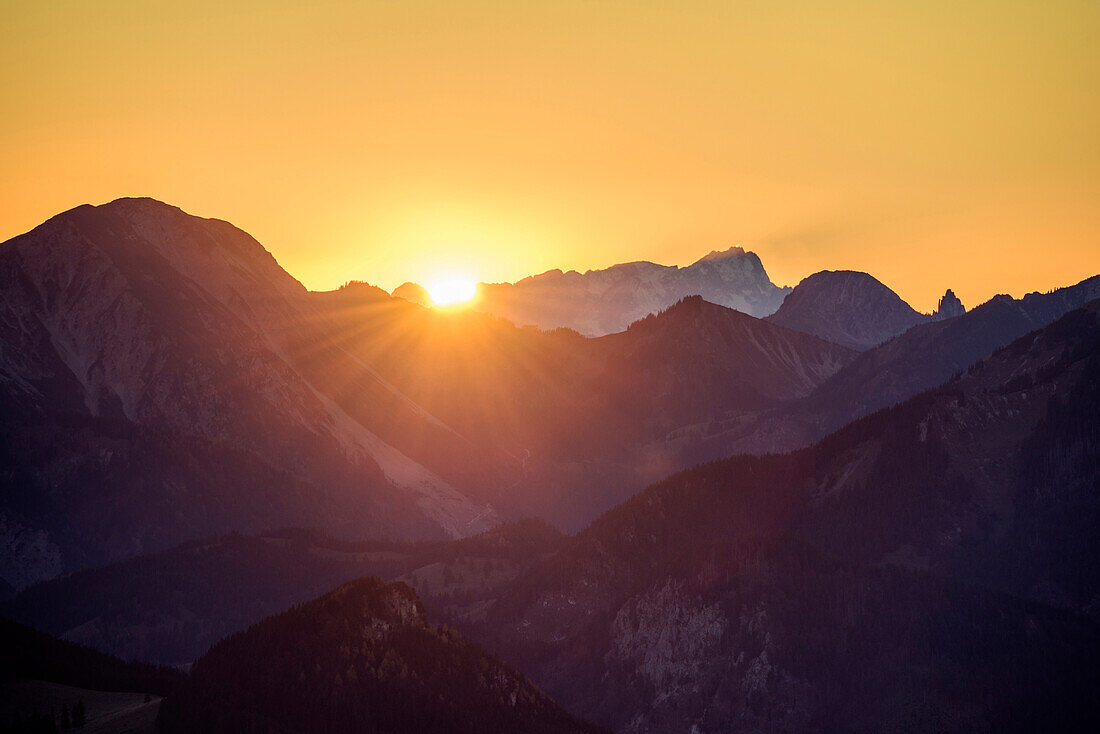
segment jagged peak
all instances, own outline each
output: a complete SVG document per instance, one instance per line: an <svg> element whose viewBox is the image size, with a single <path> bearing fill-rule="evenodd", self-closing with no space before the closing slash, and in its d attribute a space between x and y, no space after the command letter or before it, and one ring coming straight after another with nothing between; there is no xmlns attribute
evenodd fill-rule
<svg viewBox="0 0 1100 734"><path fill-rule="evenodd" d="M945 291L944 296L940 298L936 309L933 313L933 319L941 320L961 315L966 312L965 307L950 288Z"/></svg>
<svg viewBox="0 0 1100 734"><path fill-rule="evenodd" d="M711 250L708 254L697 260L695 264L749 256L759 260L755 253L746 250L740 246L732 246L724 250Z"/></svg>

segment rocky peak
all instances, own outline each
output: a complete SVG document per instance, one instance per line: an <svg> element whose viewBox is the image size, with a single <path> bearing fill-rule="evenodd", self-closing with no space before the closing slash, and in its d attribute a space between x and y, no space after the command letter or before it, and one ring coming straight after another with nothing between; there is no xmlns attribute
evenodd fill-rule
<svg viewBox="0 0 1100 734"><path fill-rule="evenodd" d="M551 271L513 283L484 284L478 309L509 319L520 325L534 325L544 329L566 327L590 336L600 336L624 330L631 323L669 307L685 296L698 294L708 301L758 317L773 313L789 291L772 283L758 256L737 246L721 251L712 251L689 266L662 265L647 261L621 263L602 270L590 270L583 273Z"/></svg>
<svg viewBox="0 0 1100 734"><path fill-rule="evenodd" d="M365 577L345 584L334 591L328 596L314 602L314 604L327 604L335 608L355 609L370 623L382 623L387 626L396 625L400 626L409 625L419 627L427 627L427 617L423 606L413 589L401 582L385 582L373 577Z"/></svg>
<svg viewBox="0 0 1100 734"><path fill-rule="evenodd" d="M966 310L961 302L951 289L947 289L944 295L939 301L936 309L933 314L933 320L943 320L962 315Z"/></svg>
<svg viewBox="0 0 1100 734"><path fill-rule="evenodd" d="M744 257L747 255L755 257L755 253L747 253L741 246L732 246L723 251L713 250L698 260L696 263L717 261L734 258Z"/></svg>

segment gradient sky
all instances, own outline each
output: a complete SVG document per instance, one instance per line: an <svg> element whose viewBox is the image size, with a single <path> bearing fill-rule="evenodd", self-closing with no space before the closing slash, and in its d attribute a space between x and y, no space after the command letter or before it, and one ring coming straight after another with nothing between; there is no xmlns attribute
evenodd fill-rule
<svg viewBox="0 0 1100 734"><path fill-rule="evenodd" d="M735 243L756 250L776 283L791 284L819 269L866 269L924 311L950 286L969 307L999 292L1017 294L1065 285L1100 271L1100 2L1090 0L964 2L960 0L645 2L212 2L0 1L0 241L27 230L60 210L129 195L150 195L201 215L228 219L255 235L291 273L315 290L360 278L390 289L406 279L427 282L454 271L482 280L512 280L553 267L583 270L641 258L679 265Z"/></svg>

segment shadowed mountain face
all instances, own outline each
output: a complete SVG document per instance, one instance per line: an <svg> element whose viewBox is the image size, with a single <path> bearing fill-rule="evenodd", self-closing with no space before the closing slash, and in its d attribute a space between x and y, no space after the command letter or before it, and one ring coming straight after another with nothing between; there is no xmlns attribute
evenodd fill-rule
<svg viewBox="0 0 1100 734"><path fill-rule="evenodd" d="M258 529L302 521L348 534L417 537L468 534L467 523L482 512L451 485L465 480L459 471L446 480L386 442L437 447L417 458L438 466L459 439L409 406L380 416L357 399L387 389L349 355L331 346L327 326L304 291L253 238L222 221L200 219L153 200L121 200L101 207L78 207L0 246L0 410L2 414L0 526L4 528L1 571L15 586L68 569L134 554L214 531ZM476 466L476 454L464 445L465 467Z"/></svg>
<svg viewBox="0 0 1100 734"><path fill-rule="evenodd" d="M854 271L822 271L806 278L785 298L778 311L767 317L768 321L799 331L815 335L824 339L860 351L876 346L920 323L929 321L930 317L916 312L890 289L868 274Z"/></svg>
<svg viewBox="0 0 1100 734"><path fill-rule="evenodd" d="M0 661L0 683L16 679L31 679L102 691L168 693L182 681L183 675L178 670L122 660L87 647L54 638L37 630L0 618L0 640L4 654ZM7 717L1 717L0 722L8 724ZM23 710L24 716L31 711Z"/></svg>
<svg viewBox="0 0 1100 734"><path fill-rule="evenodd" d="M1100 651L1096 524L1100 517L1100 425L1096 420L1100 368L1100 302L1095 301L987 358L944 386L851 425L808 449L785 456L737 457L674 475L606 514L552 557L504 591L476 635L528 673L536 683L575 713L619 731L979 731L1088 730L1098 719L1091 695L1100 679L1093 657Z"/></svg>
<svg viewBox="0 0 1100 734"><path fill-rule="evenodd" d="M193 665L189 680L163 703L157 722L162 732L404 732L531 732L537 734L597 732L595 728L573 718L513 669L450 629L430 626L423 607L413 591L403 584L360 578L313 601L266 620L219 643Z"/></svg>
<svg viewBox="0 0 1100 734"><path fill-rule="evenodd" d="M519 325L533 325L543 329L570 328L583 334L596 336L621 331L634 321L667 308L686 296L700 295L708 301L760 317L773 313L791 289L777 287L769 279L757 255L736 246L722 252L712 252L688 267L665 266L643 261L616 265L608 269L585 272L552 270L511 284L480 284L477 309L508 319Z"/></svg>
<svg viewBox="0 0 1100 734"><path fill-rule="evenodd" d="M541 332L476 312L433 312L402 301L379 301L371 291L350 289L314 296L325 299L328 314L339 324L339 345L410 399L478 446L490 446L518 469L513 482L494 494L477 495L506 516L538 515L572 531L646 484L680 467L668 447L670 438L683 426L707 422L725 410L758 410L803 396L856 356L849 350L692 297L635 324L624 332L590 340L567 330Z"/></svg>
<svg viewBox="0 0 1100 734"><path fill-rule="evenodd" d="M58 572L147 552L208 533L307 524L352 537L459 537L480 532L506 516L541 515L572 530L672 468L664 437L684 424L706 423L720 410L756 410L804 395L854 356L846 350L695 299L623 335L600 341L564 331L542 333L478 313L435 313L361 283L328 293L308 293L252 237L223 221L202 219L149 199L123 199L100 207L80 206L0 246L0 406L5 440L0 455L0 576L15 589ZM706 259L695 270L725 272L729 257L759 261L736 253Z"/></svg>
<svg viewBox="0 0 1100 734"><path fill-rule="evenodd" d="M0 722L0 730L12 734L28 734L73 729L91 732L152 732L160 696L176 688L184 679L184 674L174 669L124 661L89 648L53 638L33 629L0 618Z"/></svg>
<svg viewBox="0 0 1100 734"><path fill-rule="evenodd" d="M419 546L334 544L291 534L204 544L68 577L24 591L4 609L25 619L52 619L50 630L96 630L127 650L128 640L200 633L249 608L245 600L291 603L313 581L362 571L401 578L432 600L430 607L507 658L570 711L621 731L781 731L937 729L945 731L1090 730L1096 654L1100 653L1100 578L1096 573L1100 437L1095 417L1100 406L1100 302L1094 302L996 352L940 388L859 421L805 450L787 456L737 457L673 475L608 513L575 538L565 540L536 526L508 527L471 539ZM166 588L149 590L145 579L162 579Z"/></svg>
<svg viewBox="0 0 1100 734"><path fill-rule="evenodd" d="M822 272L805 280L767 321L689 294L613 333L590 338L568 329L542 331L478 311L434 311L362 283L310 294L244 232L149 199L74 209L0 246L0 573L4 612L56 634L148 660L188 662L225 634L255 625L214 645L162 710L164 731L590 731L514 670L452 630L429 626L424 608L501 654L574 713L623 732L1095 730L1100 644L1100 498L1100 276L1051 293L995 298L967 313L949 291L933 318L916 314L870 275ZM548 279L576 280L613 309L646 308L697 275L717 290L762 276L756 256L733 250L651 278L647 263ZM541 521L500 522L533 514L573 530L589 527L569 538ZM346 581L367 574L401 582ZM258 531L305 524L318 530Z"/></svg>
<svg viewBox="0 0 1100 734"><path fill-rule="evenodd" d="M473 311L437 313L358 282L328 293L307 293L252 237L222 221L201 219L155 201L133 199L69 211L0 247L0 377L1 444L0 575L14 589L68 569L128 557L215 532L307 524L355 538L385 536L405 539L476 534L505 518L537 515L573 531L646 484L695 462L740 451L775 451L801 446L854 418L936 384L992 349L1082 303L1096 282L1017 302L1000 298L960 317L923 325L863 354L691 297L621 332L592 340L566 330L543 332ZM737 251L707 256L692 272L724 272L731 262L758 262Z"/></svg>
<svg viewBox="0 0 1100 734"><path fill-rule="evenodd" d="M223 637L356 578L370 576L403 581L413 586L433 614L448 622L482 618L486 601L543 557L559 549L566 538L541 520L509 522L479 535L456 541L429 541L411 544L380 541L342 542L312 530L282 530L251 536L233 534L191 542L162 552L76 572L32 586L0 605L0 613L71 641L83 643L125 658L186 666Z"/></svg>
<svg viewBox="0 0 1100 734"><path fill-rule="evenodd" d="M1100 276L1094 276L1074 285L1044 294L1032 293L1019 300L1002 295L958 316L913 327L901 335L858 356L807 396L774 409L750 414L730 413L719 419L710 434L684 448L679 460L684 466L737 453L758 453L793 450L807 445L854 420L941 384L991 352L1100 296Z"/></svg>

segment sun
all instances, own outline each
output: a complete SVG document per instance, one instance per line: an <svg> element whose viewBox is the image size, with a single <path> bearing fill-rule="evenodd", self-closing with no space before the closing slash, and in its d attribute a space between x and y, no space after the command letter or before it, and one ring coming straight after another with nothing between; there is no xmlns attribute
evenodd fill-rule
<svg viewBox="0 0 1100 734"><path fill-rule="evenodd" d="M463 304L473 299L477 292L477 286L474 280L465 277L455 276L445 276L430 282L427 289L434 305L439 306L451 306Z"/></svg>

